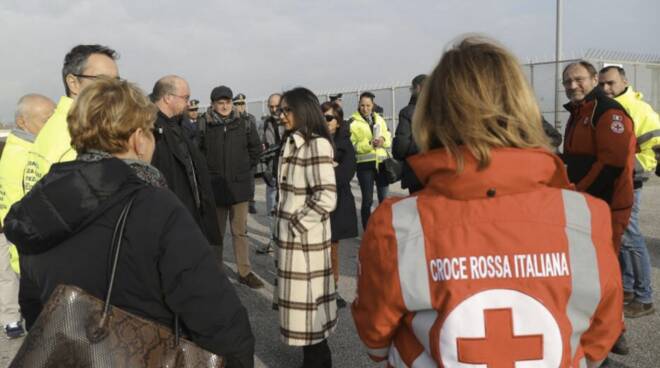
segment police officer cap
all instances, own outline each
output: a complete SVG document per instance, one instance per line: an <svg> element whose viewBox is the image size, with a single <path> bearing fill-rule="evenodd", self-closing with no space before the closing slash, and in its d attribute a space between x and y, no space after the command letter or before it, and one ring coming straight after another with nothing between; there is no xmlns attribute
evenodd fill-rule
<svg viewBox="0 0 660 368"><path fill-rule="evenodd" d="M241 93L239 93L233 98L233 102L236 103L244 103L246 102L246 98L245 94Z"/></svg>

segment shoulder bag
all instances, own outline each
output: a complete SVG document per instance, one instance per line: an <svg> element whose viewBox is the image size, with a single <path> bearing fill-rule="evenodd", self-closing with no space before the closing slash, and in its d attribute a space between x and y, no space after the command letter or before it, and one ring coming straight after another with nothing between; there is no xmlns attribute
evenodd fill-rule
<svg viewBox="0 0 660 368"><path fill-rule="evenodd" d="M57 286L26 337L9 367L14 368L63 367L98 368L105 367L120 368L124 367L215 368L224 367L225 362L223 358L205 350L179 336L179 318L175 316L174 331L153 321L132 314L111 305L111 299L126 220L134 199L133 196L124 207L116 223L111 244L110 274L107 295L104 302L77 287L68 285Z"/></svg>

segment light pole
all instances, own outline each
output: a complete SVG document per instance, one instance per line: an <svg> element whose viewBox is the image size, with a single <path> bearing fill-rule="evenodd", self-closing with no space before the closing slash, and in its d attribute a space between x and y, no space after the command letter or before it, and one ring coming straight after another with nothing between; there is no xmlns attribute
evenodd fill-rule
<svg viewBox="0 0 660 368"><path fill-rule="evenodd" d="M555 62L555 93L554 98L555 102L554 115L554 124L556 129L561 129L561 122L559 121L560 103L559 97L560 93L560 81L561 67L560 63L561 57L561 43L562 25L561 21L562 7L562 0L556 0L556 39Z"/></svg>

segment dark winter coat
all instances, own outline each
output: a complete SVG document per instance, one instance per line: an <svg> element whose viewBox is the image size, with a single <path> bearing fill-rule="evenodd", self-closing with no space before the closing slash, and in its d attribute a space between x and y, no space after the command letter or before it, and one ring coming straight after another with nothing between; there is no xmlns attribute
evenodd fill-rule
<svg viewBox="0 0 660 368"><path fill-rule="evenodd" d="M114 226L128 198L136 196L128 215L111 302L116 307L171 327L177 313L190 338L205 349L227 357L233 367L253 367L254 340L246 311L225 274L218 267L209 244L188 211L171 191L150 185L138 177L132 167L114 157L95 162L73 161L53 165L49 172L23 199L13 206L5 221L7 237L16 245L21 256L20 307L30 327L57 285L66 284L77 286L101 299L105 297L108 285L110 249Z"/></svg>
<svg viewBox="0 0 660 368"><path fill-rule="evenodd" d="M181 127L179 119L169 118L159 111L155 125L155 133L156 145L152 160L152 165L159 169L165 178L169 189L173 191L182 203L188 209L212 246L222 244L215 209L215 201L211 185L211 180L204 158L199 151L186 136Z"/></svg>
<svg viewBox="0 0 660 368"><path fill-rule="evenodd" d="M198 118L198 125L200 132L200 148L205 157L207 162L217 206L228 206L250 200L254 194L254 188L252 184L253 174L252 170L256 165L262 148L254 122L250 121L246 116L232 112L227 119L220 119L210 111Z"/></svg>
<svg viewBox="0 0 660 368"><path fill-rule="evenodd" d="M347 125L342 125L336 132L334 136L334 160L337 164L334 168L337 188L337 204L335 209L331 214L331 222L332 240L333 242L345 239L353 238L358 235L357 220L357 216L354 197L351 190L351 183L356 171L356 162L355 151L350 139L350 132Z"/></svg>
<svg viewBox="0 0 660 368"><path fill-rule="evenodd" d="M562 144L563 138L561 133L542 116L542 123L544 131L552 146L556 149Z"/></svg>
<svg viewBox="0 0 660 368"><path fill-rule="evenodd" d="M193 144L195 147L199 147L199 136L196 122L192 122L186 115L181 120L181 126L184 133Z"/></svg>
<svg viewBox="0 0 660 368"><path fill-rule="evenodd" d="M422 189L422 185L405 159L411 156L417 154L419 150L417 145L414 141L412 133L412 120L417 99L415 96L412 96L408 105L401 110L399 114L399 119L395 134L393 141L392 154L395 159L402 161L402 170L401 187L408 190L412 193Z"/></svg>
<svg viewBox="0 0 660 368"><path fill-rule="evenodd" d="M265 150L262 155L262 159L265 164L263 171L263 177L265 184L271 187L276 187L279 152L284 131L280 124L280 120L272 116L269 116L264 120L262 128L263 129L262 138L262 145ZM275 154L268 154L272 152Z"/></svg>

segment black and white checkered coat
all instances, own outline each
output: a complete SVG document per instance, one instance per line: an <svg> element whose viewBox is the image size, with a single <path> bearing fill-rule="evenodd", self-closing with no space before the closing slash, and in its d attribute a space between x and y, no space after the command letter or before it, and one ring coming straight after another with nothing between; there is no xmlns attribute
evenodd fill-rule
<svg viewBox="0 0 660 368"><path fill-rule="evenodd" d="M299 346L315 344L328 337L337 324L336 300L335 287L331 269L330 243L331 239L330 213L336 207L336 186L333 165L333 148L328 139L317 137L306 143L301 133L296 132L292 134L283 142L278 173L278 188L279 200L277 208L277 224L276 233L278 248L278 299L280 323L280 332L283 342L289 345Z"/></svg>

